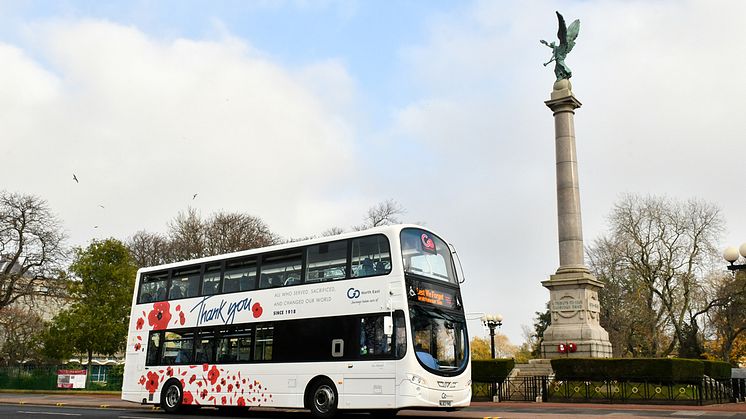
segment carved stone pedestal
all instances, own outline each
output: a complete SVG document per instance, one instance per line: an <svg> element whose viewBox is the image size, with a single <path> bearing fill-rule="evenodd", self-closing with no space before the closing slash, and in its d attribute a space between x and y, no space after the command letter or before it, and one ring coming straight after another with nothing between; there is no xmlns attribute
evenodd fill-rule
<svg viewBox="0 0 746 419"><path fill-rule="evenodd" d="M612 356L611 345L608 338L608 333L599 325L599 316L600 306L598 298L598 292L604 285L595 279L591 274L582 272L574 272L552 275L550 280L542 282L542 285L550 290L550 301L551 323L543 335L542 354L544 358L573 357L598 357L603 358ZM560 344L568 345L573 342L577 348L575 352L560 353L558 349Z"/></svg>

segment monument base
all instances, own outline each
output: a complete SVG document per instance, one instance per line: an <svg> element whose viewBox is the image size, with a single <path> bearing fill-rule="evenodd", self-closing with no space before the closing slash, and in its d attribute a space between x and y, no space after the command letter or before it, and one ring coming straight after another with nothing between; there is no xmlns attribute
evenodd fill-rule
<svg viewBox="0 0 746 419"><path fill-rule="evenodd" d="M598 299L598 290L603 289L603 284L597 280L585 269L560 270L547 281L543 281L542 285L550 290L550 301L551 323L544 333L542 345L542 358L579 357L607 358L612 356L611 345L609 341L608 334L599 324L599 317L600 305ZM563 353L559 350L561 344L568 348L567 352ZM574 344L574 352L568 349Z"/></svg>

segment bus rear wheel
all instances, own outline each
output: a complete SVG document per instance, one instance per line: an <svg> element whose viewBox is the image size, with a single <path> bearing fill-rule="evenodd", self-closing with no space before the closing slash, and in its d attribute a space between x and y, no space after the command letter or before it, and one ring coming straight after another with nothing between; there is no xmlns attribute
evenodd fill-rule
<svg viewBox="0 0 746 419"><path fill-rule="evenodd" d="M183 393L180 383L176 380L169 380L164 386L161 393L161 406L166 413L177 413L182 409Z"/></svg>
<svg viewBox="0 0 746 419"><path fill-rule="evenodd" d="M310 389L309 398L309 407L313 416L324 419L331 418L335 416L337 412L338 396L336 389L333 383L326 379L322 379L315 382Z"/></svg>

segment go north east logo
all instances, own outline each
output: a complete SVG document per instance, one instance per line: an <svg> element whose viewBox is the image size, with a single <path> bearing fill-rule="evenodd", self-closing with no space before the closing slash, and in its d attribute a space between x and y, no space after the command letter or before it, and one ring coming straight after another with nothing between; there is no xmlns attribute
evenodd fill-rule
<svg viewBox="0 0 746 419"><path fill-rule="evenodd" d="M381 294L381 290L361 290L354 288L349 288L346 294L347 298L353 302L353 304L358 303L362 303L377 302Z"/></svg>

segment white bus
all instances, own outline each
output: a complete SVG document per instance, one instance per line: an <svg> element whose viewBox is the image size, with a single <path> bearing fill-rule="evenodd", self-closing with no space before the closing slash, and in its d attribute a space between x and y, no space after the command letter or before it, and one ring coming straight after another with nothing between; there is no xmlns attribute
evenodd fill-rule
<svg viewBox="0 0 746 419"><path fill-rule="evenodd" d="M454 409L468 406L471 398L471 371L465 316L451 247L435 234L415 225L398 225L147 268L138 271L130 321L122 395L123 400L158 405L168 413L189 407L212 406L255 406L310 409L316 417L333 417L339 409L369 410L389 414L403 408Z"/></svg>

